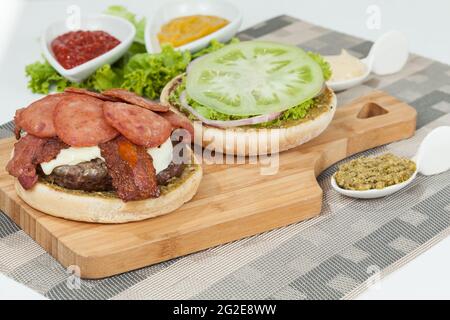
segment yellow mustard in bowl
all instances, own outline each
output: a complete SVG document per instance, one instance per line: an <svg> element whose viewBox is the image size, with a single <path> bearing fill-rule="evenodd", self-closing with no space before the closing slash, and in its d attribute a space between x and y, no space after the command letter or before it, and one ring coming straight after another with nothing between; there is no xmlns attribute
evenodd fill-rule
<svg viewBox="0 0 450 320"><path fill-rule="evenodd" d="M229 24L229 21L221 17L206 15L192 15L190 16L185 16L176 18L163 25L157 36L160 44L169 44L176 48L208 35L220 29Z"/></svg>

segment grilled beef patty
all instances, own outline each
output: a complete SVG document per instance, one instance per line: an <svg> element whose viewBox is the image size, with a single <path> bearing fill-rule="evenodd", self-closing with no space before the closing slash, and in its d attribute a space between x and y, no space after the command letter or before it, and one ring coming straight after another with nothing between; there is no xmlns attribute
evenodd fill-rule
<svg viewBox="0 0 450 320"><path fill-rule="evenodd" d="M96 159L89 161L80 163L76 165L63 165L55 168L50 175L46 175L40 170L39 175L46 180L59 186L70 189L89 191L108 191L113 190L112 185L112 180L108 172L104 161L100 159Z"/></svg>
<svg viewBox="0 0 450 320"><path fill-rule="evenodd" d="M55 168L50 175L45 175L39 165L38 170L39 176L49 182L68 189L88 191L113 191L112 179L108 172L105 162L100 159L96 159L89 161L80 163L76 165L64 165ZM168 167L157 175L157 179L158 185L166 185L171 178L181 176L184 169L183 164L176 164L172 162Z"/></svg>

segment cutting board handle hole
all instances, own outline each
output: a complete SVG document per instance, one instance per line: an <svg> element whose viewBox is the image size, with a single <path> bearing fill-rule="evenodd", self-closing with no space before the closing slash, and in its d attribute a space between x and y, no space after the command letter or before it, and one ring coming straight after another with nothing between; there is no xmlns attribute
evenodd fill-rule
<svg viewBox="0 0 450 320"><path fill-rule="evenodd" d="M389 111L385 109L378 104L373 102L369 102L369 103L364 104L357 116L357 118L362 119L366 119L379 116L382 115L387 114Z"/></svg>

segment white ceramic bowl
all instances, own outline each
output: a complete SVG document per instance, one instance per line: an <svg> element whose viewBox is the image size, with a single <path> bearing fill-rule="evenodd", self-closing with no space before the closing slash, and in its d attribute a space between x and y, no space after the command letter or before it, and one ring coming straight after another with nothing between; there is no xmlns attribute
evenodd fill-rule
<svg viewBox="0 0 450 320"><path fill-rule="evenodd" d="M103 65L112 63L119 59L128 49L132 43L136 32L135 27L128 21L122 18L106 15L97 15L99 16L81 17L80 26L79 30L97 30L104 31L117 38L121 43L111 50L93 59L71 69L64 69L61 65L55 58L51 49L51 42L58 36L73 30L69 29L65 20L56 21L49 26L44 32L41 38L41 44L44 55L48 62L56 69L59 74L72 81L79 82L85 79L90 75L98 68Z"/></svg>
<svg viewBox="0 0 450 320"><path fill-rule="evenodd" d="M237 32L242 22L242 16L240 12L235 6L228 2L223 0L181 0L169 2L157 10L147 25L145 31L145 40L146 48L149 53L155 53L161 50L156 34L160 31L162 26L171 20L178 17L193 15L212 15L224 18L230 21L228 25L206 36L182 46L175 48L178 50L187 50L195 52L207 46L211 40L215 39L221 42L225 42L231 39Z"/></svg>
<svg viewBox="0 0 450 320"><path fill-rule="evenodd" d="M365 66L365 73L361 76L346 80L336 81L328 81L327 84L333 91L338 92L349 89L353 87L361 84L366 81L369 77L371 73L371 70L369 66L368 67L367 59L362 59L361 61Z"/></svg>

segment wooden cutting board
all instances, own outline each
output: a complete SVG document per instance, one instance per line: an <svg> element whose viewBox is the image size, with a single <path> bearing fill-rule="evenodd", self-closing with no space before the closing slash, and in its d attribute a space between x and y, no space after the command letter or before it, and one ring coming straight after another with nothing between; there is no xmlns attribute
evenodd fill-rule
<svg viewBox="0 0 450 320"><path fill-rule="evenodd" d="M102 278L153 264L307 219L320 214L322 202L322 191L315 179L322 171L338 161L356 153L381 145L410 137L414 134L416 123L416 110L383 92L378 91L359 99L348 105L338 108L333 121L324 133L317 138L304 145L280 154L278 172L274 175L260 175L260 164L224 165L204 165L204 177L195 198L173 213L144 221L118 225L105 225L75 222L53 217L32 209L16 196L13 185L13 178L6 173L4 168L9 158L14 142L13 138L0 140L0 209L10 217L29 235L64 266L78 266L83 278Z"/></svg>

